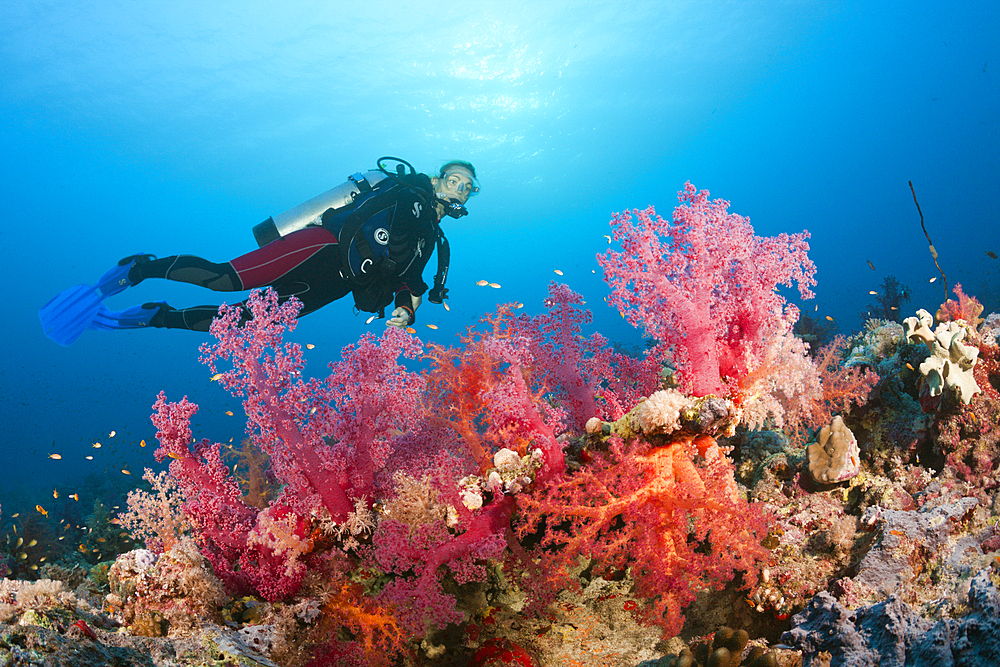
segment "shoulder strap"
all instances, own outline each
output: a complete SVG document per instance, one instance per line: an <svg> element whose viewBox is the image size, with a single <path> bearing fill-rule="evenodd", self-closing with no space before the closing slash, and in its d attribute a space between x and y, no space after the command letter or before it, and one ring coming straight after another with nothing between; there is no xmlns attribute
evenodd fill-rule
<svg viewBox="0 0 1000 667"><path fill-rule="evenodd" d="M438 260L438 268L434 280L434 284L428 293L428 302L440 305L447 297L448 290L445 286L449 269L450 259L450 248L449 243L442 230L439 223L434 224L437 237L436 240L436 245Z"/></svg>

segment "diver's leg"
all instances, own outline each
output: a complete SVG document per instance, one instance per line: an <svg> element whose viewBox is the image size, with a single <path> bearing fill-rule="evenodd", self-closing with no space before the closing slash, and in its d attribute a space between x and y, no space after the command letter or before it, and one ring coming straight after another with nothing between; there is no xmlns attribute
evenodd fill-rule
<svg viewBox="0 0 1000 667"><path fill-rule="evenodd" d="M175 309L162 302L161 304L145 304L144 307L158 307L159 311L149 320L149 326L159 328L180 329L203 332L208 332L213 319L218 316L219 306L204 305L180 309ZM249 314L244 308L244 320Z"/></svg>
<svg viewBox="0 0 1000 667"><path fill-rule="evenodd" d="M271 285L285 277L320 251L332 245L336 249L337 238L329 231L321 227L310 227L280 238L269 244L225 263L217 263L192 255L177 255L156 259L149 255L140 255L127 258L121 263L135 261L128 271L128 280L132 286L148 278L158 278L194 284L216 291L239 291ZM339 260L327 269L337 271Z"/></svg>
<svg viewBox="0 0 1000 667"><path fill-rule="evenodd" d="M322 249L271 286L278 294L280 304L294 296L302 302L300 317L308 314L350 293L352 286L335 271L338 259L336 244L332 244ZM144 307L158 307L160 312L156 313L149 322L149 326L207 332L212 321L218 314L219 306L205 305L181 309L176 309L164 304L145 304ZM251 318L245 300L239 304L242 308L242 323Z"/></svg>
<svg viewBox="0 0 1000 667"><path fill-rule="evenodd" d="M238 291L244 289L238 274L230 263L215 263L193 255L175 255L160 259L141 261L136 261L129 271L128 278L133 286L148 278L159 278L188 283L208 288L214 291Z"/></svg>
<svg viewBox="0 0 1000 667"><path fill-rule="evenodd" d="M351 286L340 277L337 239L332 233L318 226L298 231L226 263L215 263L190 255L172 256L157 260L139 261L130 269L129 280L134 284L146 278L162 278L195 284L217 291L234 291L273 286L282 304L294 295L303 302L302 316L348 293ZM163 303L146 303L140 308L148 310L156 309L144 326L208 332L212 320L217 316L219 306L207 305L178 309ZM249 312L243 300L243 320L249 319Z"/></svg>

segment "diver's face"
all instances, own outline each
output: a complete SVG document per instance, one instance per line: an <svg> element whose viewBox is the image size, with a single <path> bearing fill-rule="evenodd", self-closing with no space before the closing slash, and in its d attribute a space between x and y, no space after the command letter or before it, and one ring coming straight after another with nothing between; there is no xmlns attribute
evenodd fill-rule
<svg viewBox="0 0 1000 667"><path fill-rule="evenodd" d="M453 199L464 205L470 196L477 190L471 171L459 166L451 166L445 174L438 178L434 179L433 185L437 195L446 199Z"/></svg>

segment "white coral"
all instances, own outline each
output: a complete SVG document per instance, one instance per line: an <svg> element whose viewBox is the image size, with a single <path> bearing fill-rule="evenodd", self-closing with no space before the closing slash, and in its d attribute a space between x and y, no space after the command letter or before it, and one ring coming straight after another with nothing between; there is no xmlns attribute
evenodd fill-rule
<svg viewBox="0 0 1000 667"><path fill-rule="evenodd" d="M645 434L659 433L668 434L680 428L680 417L682 412L691 406L691 402L688 397L674 389L668 389L655 392L638 405L636 414L640 428Z"/></svg>
<svg viewBox="0 0 1000 667"><path fill-rule="evenodd" d="M972 345L967 345L963 342L968 330L959 323L952 321L940 323L932 333L929 325L933 323L928 312L920 309L915 317L908 318L903 322L907 339L924 341L931 355L920 364L919 369L927 381L928 391L931 396L940 395L945 388L951 389L963 403L969 404L975 394L981 391L973 375L973 368L978 360L979 349Z"/></svg>

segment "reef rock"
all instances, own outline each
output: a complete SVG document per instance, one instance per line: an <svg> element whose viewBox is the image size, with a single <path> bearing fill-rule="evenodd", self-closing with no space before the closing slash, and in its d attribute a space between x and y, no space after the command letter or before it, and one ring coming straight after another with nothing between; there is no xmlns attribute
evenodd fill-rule
<svg viewBox="0 0 1000 667"><path fill-rule="evenodd" d="M855 610L848 609L827 592L815 596L804 610L793 617L793 628L782 635L781 642L803 652L802 667L817 667L821 664L848 665L855 667L889 667L951 665L966 667L994 667L1000 663L1000 592L991 577L991 569L986 568L971 579L967 603L972 612L961 618L947 618L936 622L923 618L911 607L894 596L884 601ZM818 656L822 652L830 653L831 661L822 661Z"/></svg>

